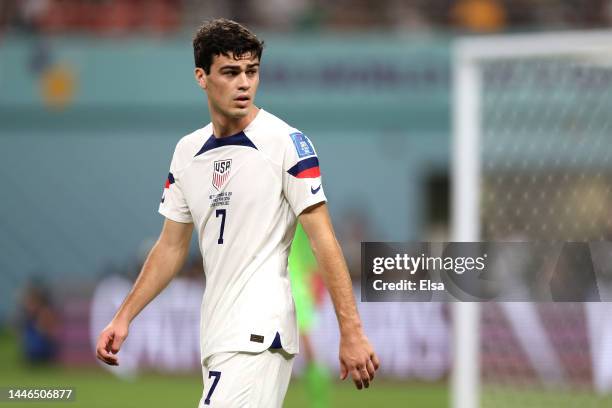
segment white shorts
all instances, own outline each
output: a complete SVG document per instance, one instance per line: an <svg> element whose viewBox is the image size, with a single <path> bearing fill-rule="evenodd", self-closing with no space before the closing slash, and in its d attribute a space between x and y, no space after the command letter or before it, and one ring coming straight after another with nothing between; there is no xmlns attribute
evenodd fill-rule
<svg viewBox="0 0 612 408"><path fill-rule="evenodd" d="M281 349L269 349L259 353L235 352L217 353L207 358L202 369L204 386L202 397L199 403L199 408L210 408L241 407L256 408L261 407L270 408L281 407L287 390L291 375L294 356Z"/></svg>

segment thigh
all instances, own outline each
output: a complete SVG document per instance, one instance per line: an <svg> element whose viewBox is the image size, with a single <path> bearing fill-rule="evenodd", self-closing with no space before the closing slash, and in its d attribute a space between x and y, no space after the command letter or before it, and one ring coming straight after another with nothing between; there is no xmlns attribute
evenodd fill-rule
<svg viewBox="0 0 612 408"><path fill-rule="evenodd" d="M205 408L246 407L250 408L261 407L272 408L281 406L289 383L293 361L293 356L286 354L283 350L273 351L267 350L261 353L218 353L207 359L203 368L204 386L202 397L198 408Z"/></svg>
<svg viewBox="0 0 612 408"><path fill-rule="evenodd" d="M248 407L267 407L278 408L282 407L283 401L290 381L294 355L289 355L281 349L275 350L270 349L263 352L259 364L258 373L255 378L251 398L252 405Z"/></svg>

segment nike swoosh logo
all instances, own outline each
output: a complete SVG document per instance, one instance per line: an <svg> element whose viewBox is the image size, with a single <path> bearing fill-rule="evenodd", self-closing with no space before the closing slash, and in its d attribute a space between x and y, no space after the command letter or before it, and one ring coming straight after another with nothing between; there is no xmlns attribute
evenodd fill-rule
<svg viewBox="0 0 612 408"><path fill-rule="evenodd" d="M316 194L321 188L321 185L319 185L315 190L311 185L311 192L312 194Z"/></svg>

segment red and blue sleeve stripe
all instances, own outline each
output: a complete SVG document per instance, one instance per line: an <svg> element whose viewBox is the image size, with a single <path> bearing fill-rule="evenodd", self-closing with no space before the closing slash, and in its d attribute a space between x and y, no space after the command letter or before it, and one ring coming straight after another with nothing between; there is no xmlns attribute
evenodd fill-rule
<svg viewBox="0 0 612 408"><path fill-rule="evenodd" d="M170 186L170 185L175 183L175 181L174 177L172 173L169 173L168 176L167 180L166 180L164 188L168 189Z"/></svg>
<svg viewBox="0 0 612 408"><path fill-rule="evenodd" d="M319 162L317 157L311 157L300 161L288 170L287 172L293 176L297 178L316 178L320 177L320 173Z"/></svg>

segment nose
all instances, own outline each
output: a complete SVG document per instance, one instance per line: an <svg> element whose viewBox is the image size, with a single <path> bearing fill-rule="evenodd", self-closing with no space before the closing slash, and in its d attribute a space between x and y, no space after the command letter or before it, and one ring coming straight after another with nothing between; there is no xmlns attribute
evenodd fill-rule
<svg viewBox="0 0 612 408"><path fill-rule="evenodd" d="M240 76L239 77L239 90L247 90L250 88L250 84L248 80L248 78L245 72L241 72Z"/></svg>

